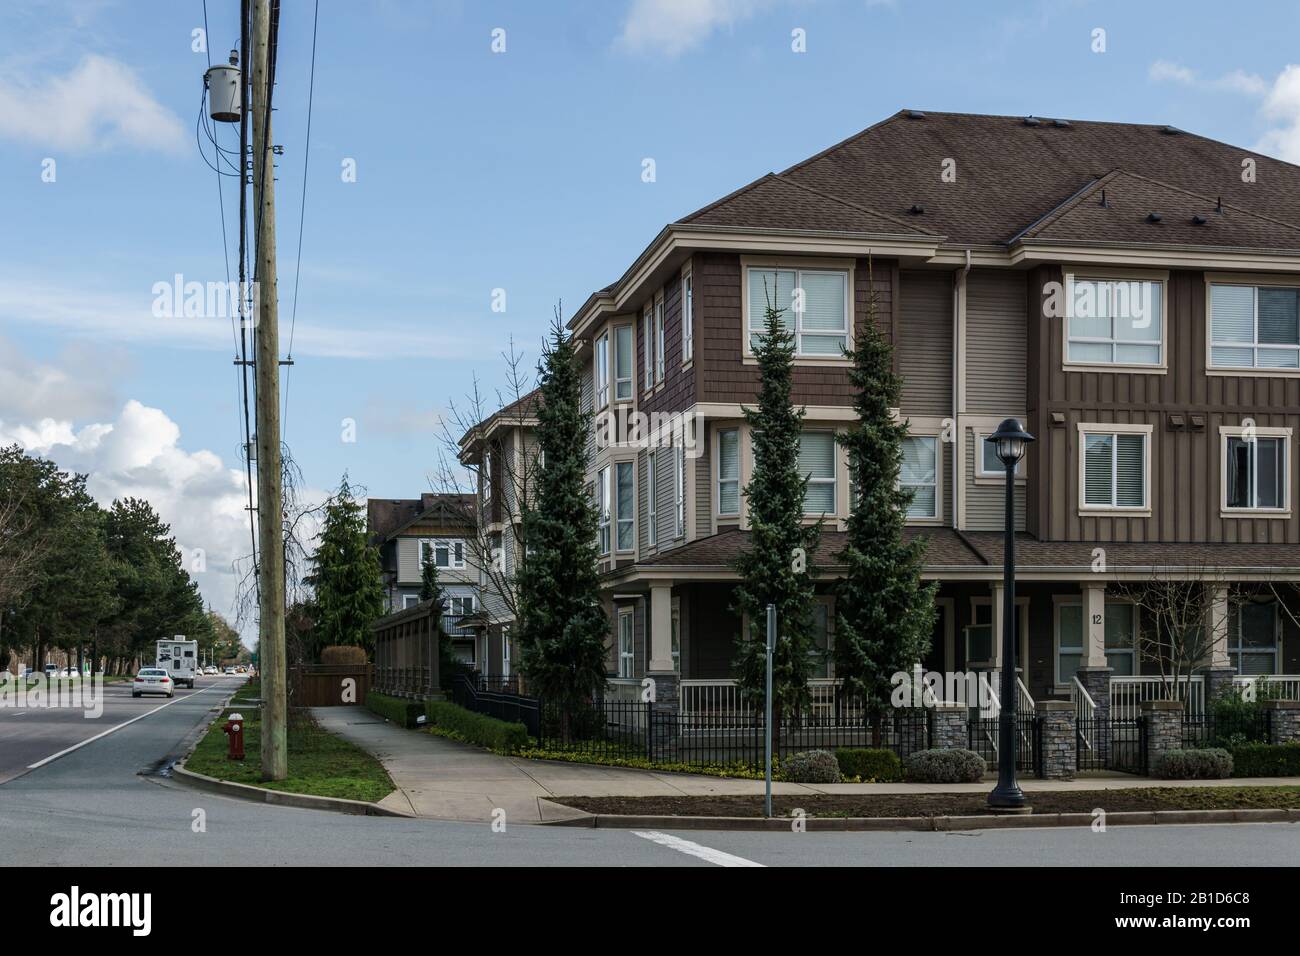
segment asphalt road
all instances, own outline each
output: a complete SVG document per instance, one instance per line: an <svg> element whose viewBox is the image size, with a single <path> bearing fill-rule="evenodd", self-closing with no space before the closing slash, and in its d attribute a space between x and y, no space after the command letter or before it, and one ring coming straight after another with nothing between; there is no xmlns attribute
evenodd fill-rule
<svg viewBox="0 0 1300 956"><path fill-rule="evenodd" d="M1014 865L1021 866L1165 865L1190 866L1295 865L1300 859L1300 826L1288 824L1197 826L1115 827L1103 834L1080 828L945 833L810 833L680 832L660 834L515 825L498 834L487 825L351 816L249 803L187 789L155 772L238 682L214 678L191 693L180 692L173 705L157 710L162 700L114 701L115 717L83 722L96 727L81 740L147 711L154 712L0 786L0 827L10 861L62 865L421 865L548 866ZM20 718L0 716L0 753L24 738ZM36 721L23 726L41 728L49 754L67 746L67 732ZM37 743L22 742L27 758L41 750Z"/></svg>

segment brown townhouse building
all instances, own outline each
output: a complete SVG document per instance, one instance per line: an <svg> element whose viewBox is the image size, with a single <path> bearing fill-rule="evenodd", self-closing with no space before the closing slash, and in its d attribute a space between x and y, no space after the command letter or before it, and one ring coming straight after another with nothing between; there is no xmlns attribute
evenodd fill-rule
<svg viewBox="0 0 1300 956"><path fill-rule="evenodd" d="M584 402L596 413L677 414L693 423L684 436L660 424L649 444L591 442L590 482L601 511L600 547L610 622L610 685L632 693L645 675L684 710L717 708L735 700L731 664L742 623L730 609L735 557L747 544L751 441L741 408L756 401L759 379L750 344L773 290L797 339L794 398L806 411L800 461L808 477L807 518L825 522L818 555L819 699L835 694L833 582L851 500L846 456L833 437L854 420L847 358L874 302L875 322L890 340L904 385L898 414L910 424L901 480L915 491L907 532L928 542L926 577L940 582L930 669L948 671L999 668L1004 474L983 439L1006 417L1020 418L1036 438L1019 470L1014 494L1019 566L1016 621L1022 700L1090 696L1101 710L1152 696L1150 668L1136 643L1142 615L1116 591L1119 584L1156 578L1198 580L1213 608L1213 652L1197 677L1193 705L1237 676L1275 674L1293 697L1299 685L1300 651L1292 587L1300 578L1295 432L1300 424L1300 167L1166 126L904 111L778 174L770 174L665 227L614 283L591 295L568 323L585 359Z"/></svg>

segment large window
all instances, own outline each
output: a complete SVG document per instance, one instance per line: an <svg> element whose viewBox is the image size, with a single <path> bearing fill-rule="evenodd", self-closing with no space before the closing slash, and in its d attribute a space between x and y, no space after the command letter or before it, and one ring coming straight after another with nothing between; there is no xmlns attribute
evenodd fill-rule
<svg viewBox="0 0 1300 956"><path fill-rule="evenodd" d="M1073 279L1070 287L1067 346L1067 361L1074 364L1158 366L1163 365L1163 283L1159 281Z"/></svg>
<svg viewBox="0 0 1300 956"><path fill-rule="evenodd" d="M740 496L740 433L738 429L730 428L719 431L718 436L718 514L723 515L739 515Z"/></svg>
<svg viewBox="0 0 1300 956"><path fill-rule="evenodd" d="M786 329L795 335L796 354L808 357L840 357L849 344L849 273L841 270L797 270L750 267L748 271L748 323L751 350L765 329L768 304L782 310L781 320Z"/></svg>
<svg viewBox="0 0 1300 956"><path fill-rule="evenodd" d="M682 343L683 347L682 356L683 362L689 362L693 357L693 273L688 269L682 275Z"/></svg>
<svg viewBox="0 0 1300 956"><path fill-rule="evenodd" d="M1245 429L1233 429L1237 434L1224 433L1223 507L1228 510L1257 511L1285 511L1289 506L1288 483L1289 440L1286 434L1261 434L1258 430L1248 435Z"/></svg>
<svg viewBox="0 0 1300 956"><path fill-rule="evenodd" d="M615 401L631 400L633 391L633 330L631 325L624 325L614 328L614 357Z"/></svg>
<svg viewBox="0 0 1300 956"><path fill-rule="evenodd" d="M611 503L610 470L607 466L599 470L597 484L598 527L599 531L599 554L604 555L609 554L611 549L610 524L611 516L610 511Z"/></svg>
<svg viewBox="0 0 1300 956"><path fill-rule="evenodd" d="M461 617L474 613L475 598L471 595L467 596L454 596L450 597L447 613L455 617Z"/></svg>
<svg viewBox="0 0 1300 956"><path fill-rule="evenodd" d="M625 679L634 677L635 663L633 613L632 608L620 608L618 612L617 628L618 632L618 676Z"/></svg>
<svg viewBox="0 0 1300 956"><path fill-rule="evenodd" d="M834 514L836 510L836 445L834 432L801 432L798 459L799 472L809 478L805 491L804 509L807 514Z"/></svg>
<svg viewBox="0 0 1300 956"><path fill-rule="evenodd" d="M594 351L594 372L595 406L602 409L609 401L609 336L606 332L597 338Z"/></svg>
<svg viewBox="0 0 1300 956"><path fill-rule="evenodd" d="M658 464L658 453L655 449L648 452L647 467L647 501L648 545L653 546L657 545L657 533L658 529L657 514Z"/></svg>
<svg viewBox="0 0 1300 956"><path fill-rule="evenodd" d="M899 486L914 493L907 511L908 516L914 518L938 518L938 436L909 436L902 441L902 457Z"/></svg>
<svg viewBox="0 0 1300 956"><path fill-rule="evenodd" d="M1300 369L1300 287L1271 287L1212 283L1210 290L1210 368L1251 368Z"/></svg>
<svg viewBox="0 0 1300 956"><path fill-rule="evenodd" d="M465 546L463 540L451 539L435 539L421 541L420 557L422 566L429 555L432 555L435 566L440 569L460 570L465 568Z"/></svg>
<svg viewBox="0 0 1300 956"><path fill-rule="evenodd" d="M634 532L635 510L634 468L633 462L620 462L616 464L617 498L617 549L621 551L632 551L635 546Z"/></svg>
<svg viewBox="0 0 1300 956"><path fill-rule="evenodd" d="M1229 604L1228 635L1228 648L1229 658L1236 672L1243 675L1255 675L1274 674L1279 671L1278 620L1277 606L1275 602L1261 603L1252 603Z"/></svg>
<svg viewBox="0 0 1300 956"><path fill-rule="evenodd" d="M1091 428L1080 430L1083 449L1081 457L1081 504L1085 509L1144 509L1148 508L1147 495L1147 432L1095 431Z"/></svg>

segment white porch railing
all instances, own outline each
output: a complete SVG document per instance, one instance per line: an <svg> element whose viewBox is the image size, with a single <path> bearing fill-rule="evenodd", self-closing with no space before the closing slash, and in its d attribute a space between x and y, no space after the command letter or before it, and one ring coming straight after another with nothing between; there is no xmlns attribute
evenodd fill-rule
<svg viewBox="0 0 1300 956"><path fill-rule="evenodd" d="M735 679L690 679L680 681L680 716L687 726L713 718L725 717L730 718L753 716L754 703L744 697ZM858 724L863 720L864 710L861 700L844 692L841 679L817 678L808 681L811 703L811 716L820 719L838 718L844 722Z"/></svg>
<svg viewBox="0 0 1300 956"><path fill-rule="evenodd" d="M1186 711L1190 714L1200 714L1204 712L1204 679L1200 674L1179 679L1178 695L1167 693L1171 680L1156 676L1112 676L1109 683L1110 691L1110 720L1131 720L1141 716L1141 706L1144 701L1170 698L1175 696L1186 701Z"/></svg>
<svg viewBox="0 0 1300 956"><path fill-rule="evenodd" d="M1277 697L1288 700L1300 700L1300 675L1284 675L1265 675L1249 676L1239 675L1234 678L1234 686L1243 689L1250 688L1257 697L1262 696Z"/></svg>
<svg viewBox="0 0 1300 956"><path fill-rule="evenodd" d="M1087 690L1076 676L1071 679L1070 690L1070 697L1074 707L1077 747L1093 751L1097 745L1096 726L1094 722L1096 710L1095 702Z"/></svg>
<svg viewBox="0 0 1300 956"><path fill-rule="evenodd" d="M993 718L999 715L1001 706L1000 685L1001 673L997 671L980 672L980 687L981 697L980 708L980 718ZM1035 714L1036 704L1021 677L1017 675L1016 680L1017 710L1019 714Z"/></svg>

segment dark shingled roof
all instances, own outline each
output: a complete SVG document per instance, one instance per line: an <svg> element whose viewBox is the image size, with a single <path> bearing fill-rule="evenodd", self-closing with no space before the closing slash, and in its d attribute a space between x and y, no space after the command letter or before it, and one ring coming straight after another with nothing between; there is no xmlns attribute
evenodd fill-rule
<svg viewBox="0 0 1300 956"><path fill-rule="evenodd" d="M1043 238L1300 248L1292 232L1300 222L1300 167L1221 142L1158 125L1072 120L1060 127L1047 118L1028 126L1022 117L930 112L917 119L905 110L774 176L767 176L681 221L723 225L859 231L874 218L886 219L879 230L897 234L899 220L958 244L1006 244L1036 223ZM1110 213L1064 213L1055 219L1057 231L1043 228L1044 218L1072 200L1088 205L1079 193L1120 171L1107 189ZM1230 207L1222 219L1197 228L1189 225L1192 212L1212 212L1219 197ZM1242 160L1254 159L1257 183L1242 182ZM946 159L955 162L955 181L947 182L940 176ZM1150 211L1165 213L1161 224L1144 220ZM925 208L919 217L908 214L914 204ZM810 191L797 194L793 184Z"/></svg>
<svg viewBox="0 0 1300 956"><path fill-rule="evenodd" d="M730 565L749 543L750 532L737 529L731 529L689 543L639 562L637 566L662 567L722 567ZM905 531L907 541L922 537L927 543L927 563L949 567L958 566L980 567L986 563L977 552L964 541L959 533L947 528L910 528ZM846 532L822 531L819 546L812 558L812 564L823 567L835 567L838 563L838 555L846 545Z"/></svg>
<svg viewBox="0 0 1300 956"><path fill-rule="evenodd" d="M466 515L472 514L475 498L472 494L447 493L443 494L427 493L416 499L367 499L367 529L370 542L377 544L402 528L425 516L443 515L448 516L455 522L464 521Z"/></svg>

